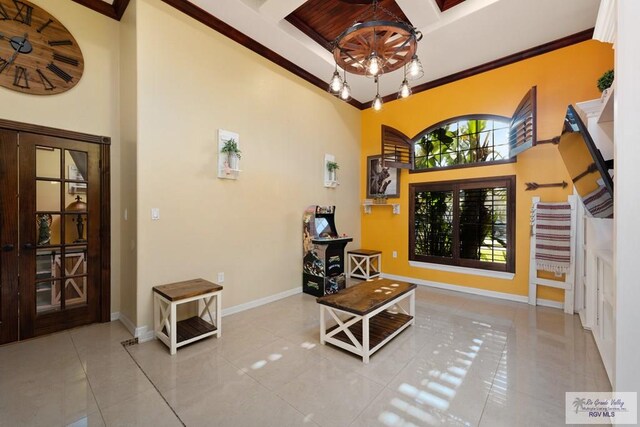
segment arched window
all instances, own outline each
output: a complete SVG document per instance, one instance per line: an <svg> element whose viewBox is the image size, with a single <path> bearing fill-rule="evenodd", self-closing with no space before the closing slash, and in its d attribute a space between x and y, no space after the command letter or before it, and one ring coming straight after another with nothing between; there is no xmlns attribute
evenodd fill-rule
<svg viewBox="0 0 640 427"><path fill-rule="evenodd" d="M504 162L509 161L509 132L510 118L493 115L472 115L448 119L429 127L414 138L414 171L456 167Z"/></svg>

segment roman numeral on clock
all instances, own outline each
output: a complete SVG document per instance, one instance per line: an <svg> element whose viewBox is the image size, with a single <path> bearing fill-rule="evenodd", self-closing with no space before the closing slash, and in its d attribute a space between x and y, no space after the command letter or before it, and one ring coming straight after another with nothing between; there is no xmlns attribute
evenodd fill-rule
<svg viewBox="0 0 640 427"><path fill-rule="evenodd" d="M7 12L2 4L0 4L0 16L2 19L3 20L8 20L9 18L9 16Z"/></svg>
<svg viewBox="0 0 640 427"><path fill-rule="evenodd" d="M30 26L32 21L32 15L33 7L30 6L22 2L17 0L13 0L15 6L17 11L17 13L13 19L18 22L20 22Z"/></svg>
<svg viewBox="0 0 640 427"><path fill-rule="evenodd" d="M45 90L49 91L55 89L56 86L51 83L49 79L42 73L40 69L37 69L36 71L40 78Z"/></svg>
<svg viewBox="0 0 640 427"><path fill-rule="evenodd" d="M28 78L27 69L23 67L19 66L16 66L15 74L14 79L13 85L21 88L26 89L30 88Z"/></svg>
<svg viewBox="0 0 640 427"><path fill-rule="evenodd" d="M62 62L76 67L79 65L79 61L73 58L72 58L56 53L53 54L53 59L56 61Z"/></svg>
<svg viewBox="0 0 640 427"><path fill-rule="evenodd" d="M50 24L54 22L52 19L50 19L36 30L38 33L42 33L43 30L47 28Z"/></svg>
<svg viewBox="0 0 640 427"><path fill-rule="evenodd" d="M1 73L9 66L9 62L3 58L0 58L0 73Z"/></svg>
<svg viewBox="0 0 640 427"><path fill-rule="evenodd" d="M58 40L54 41L50 41L47 43L51 46L68 46L73 45L73 42L70 40Z"/></svg>
<svg viewBox="0 0 640 427"><path fill-rule="evenodd" d="M69 83L74 78L54 64L50 63L51 64L48 64L46 68L48 69L57 76L63 80L67 83Z"/></svg>

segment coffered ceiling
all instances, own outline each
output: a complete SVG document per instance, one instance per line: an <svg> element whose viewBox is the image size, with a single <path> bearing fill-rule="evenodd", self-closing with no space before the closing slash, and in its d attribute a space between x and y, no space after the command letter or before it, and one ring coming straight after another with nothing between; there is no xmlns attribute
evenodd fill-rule
<svg viewBox="0 0 640 427"><path fill-rule="evenodd" d="M380 3L395 11L422 32L424 36L418 47L418 54L425 68L425 76L414 84L419 85L544 44L594 27L600 0L466 0L398 0ZM268 48L322 81L328 82L334 70L333 58L323 42L329 40L346 27L364 6L355 0L188 0L195 5ZM370 79L362 76L354 76L349 79L354 99L364 103L375 97L375 88ZM396 93L402 79L399 71L383 75L380 80L381 96ZM321 38L308 35L309 31L301 31L300 20L320 34Z"/></svg>
<svg viewBox="0 0 640 427"><path fill-rule="evenodd" d="M483 71L488 63L507 58L502 64L512 62L522 57L522 52L529 50L535 54L564 45L558 40L566 38L564 44L591 38L589 30L594 27L600 0L380 0L379 4L417 28L424 35L416 50L425 68L425 76L413 84L421 89L427 88L451 75L460 76L471 75L466 70ZM370 0L162 0L279 64L322 88L334 72L334 61L327 45L360 15ZM375 96L375 87L370 79L363 76L349 76L355 105L364 106ZM399 70L382 76L380 80L380 93L391 98L396 93L402 78ZM104 5L121 11L129 0L113 0L113 5ZM104 3L112 0L73 0L79 3ZM541 46L545 49L533 49Z"/></svg>

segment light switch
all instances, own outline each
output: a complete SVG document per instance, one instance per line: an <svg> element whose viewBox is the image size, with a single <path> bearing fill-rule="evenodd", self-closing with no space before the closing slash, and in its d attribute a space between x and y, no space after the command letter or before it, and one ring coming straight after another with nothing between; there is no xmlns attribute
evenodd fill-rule
<svg viewBox="0 0 640 427"><path fill-rule="evenodd" d="M159 220L160 218L160 212L159 208L152 208L151 211L151 219L154 220Z"/></svg>

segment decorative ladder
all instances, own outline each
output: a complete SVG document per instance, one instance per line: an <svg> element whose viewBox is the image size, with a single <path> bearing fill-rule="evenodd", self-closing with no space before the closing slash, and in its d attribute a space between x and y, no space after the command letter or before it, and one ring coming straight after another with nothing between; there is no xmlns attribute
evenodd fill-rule
<svg viewBox="0 0 640 427"><path fill-rule="evenodd" d="M575 262L576 258L576 236L577 206L578 200L576 195L570 195L567 200L571 207L571 219L570 248L571 264L568 273L565 274L565 280L551 280L538 277L538 271L536 267L536 251L535 216L533 213L537 209L537 205L540 201L540 197L532 197L532 214L530 241L530 257L529 280L529 298L528 300L530 305L537 305L537 286L539 285L562 289L564 290L564 312L570 315L574 313Z"/></svg>

